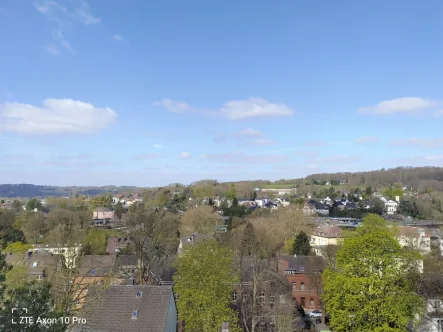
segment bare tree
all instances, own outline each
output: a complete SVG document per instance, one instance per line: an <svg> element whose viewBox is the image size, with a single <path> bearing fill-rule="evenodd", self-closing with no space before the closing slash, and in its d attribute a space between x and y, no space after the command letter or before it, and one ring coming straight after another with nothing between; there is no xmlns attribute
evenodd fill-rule
<svg viewBox="0 0 443 332"><path fill-rule="evenodd" d="M134 214L130 215L127 222L128 228L128 235L131 239L133 243L133 252L137 255L139 262L138 281L142 284L154 284L158 282L157 277L170 261L177 251L179 230L178 232L179 222L179 216L175 215L162 210L146 209L139 207Z"/></svg>
<svg viewBox="0 0 443 332"><path fill-rule="evenodd" d="M221 223L221 219L219 215L214 212L213 207L209 206L199 206L197 207L188 209L187 211L183 213L181 217L181 221L180 230L181 234L190 234L194 232L205 234L210 234L215 232L216 226L217 224Z"/></svg>

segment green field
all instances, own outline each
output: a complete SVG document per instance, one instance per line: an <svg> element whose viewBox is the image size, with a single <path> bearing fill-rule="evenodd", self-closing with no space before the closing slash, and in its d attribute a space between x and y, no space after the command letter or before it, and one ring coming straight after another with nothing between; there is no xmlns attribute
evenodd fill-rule
<svg viewBox="0 0 443 332"><path fill-rule="evenodd" d="M271 184L269 185L265 185L264 184L263 189L291 189L295 187L295 184Z"/></svg>

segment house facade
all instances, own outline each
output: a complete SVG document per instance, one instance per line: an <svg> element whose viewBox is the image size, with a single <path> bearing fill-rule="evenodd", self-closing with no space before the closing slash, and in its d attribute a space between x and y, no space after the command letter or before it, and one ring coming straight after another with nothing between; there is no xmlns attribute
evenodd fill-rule
<svg viewBox="0 0 443 332"><path fill-rule="evenodd" d="M398 202L392 200L388 200L385 202L385 206L386 212L388 215L392 215L396 213L398 209Z"/></svg>
<svg viewBox="0 0 443 332"><path fill-rule="evenodd" d="M108 208L102 207L97 207L93 212L93 218L94 220L101 219L114 219L114 211L113 211Z"/></svg>
<svg viewBox="0 0 443 332"><path fill-rule="evenodd" d="M316 228L310 235L310 244L313 251L317 256L323 256L323 250L328 246L332 245L336 246L339 240L343 238L342 235L342 230L339 226L333 225L324 225Z"/></svg>
<svg viewBox="0 0 443 332"><path fill-rule="evenodd" d="M426 254L431 252L431 236L430 232L422 228L409 226L398 226L398 234L397 239L402 247L409 247L413 249L419 250L421 253Z"/></svg>
<svg viewBox="0 0 443 332"><path fill-rule="evenodd" d="M322 291L321 282L321 274L325 266L324 258L317 256L283 256L278 258L278 271L280 274L285 276L291 285L292 291L292 298L298 307L304 309L307 313L321 308L320 296Z"/></svg>

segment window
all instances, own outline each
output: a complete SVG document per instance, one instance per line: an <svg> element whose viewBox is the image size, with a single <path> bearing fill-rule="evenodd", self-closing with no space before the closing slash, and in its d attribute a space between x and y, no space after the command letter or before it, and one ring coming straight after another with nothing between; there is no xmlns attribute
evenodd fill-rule
<svg viewBox="0 0 443 332"><path fill-rule="evenodd" d="M292 289L293 291L296 290L296 282L292 282Z"/></svg>
<svg viewBox="0 0 443 332"><path fill-rule="evenodd" d="M315 305L315 302L313 298L310 298L310 305L311 307Z"/></svg>
<svg viewBox="0 0 443 332"><path fill-rule="evenodd" d="M260 293L259 296L259 300L262 304L265 300L265 294L264 293Z"/></svg>
<svg viewBox="0 0 443 332"><path fill-rule="evenodd" d="M281 304L285 304L286 302L286 296L284 295L280 295L280 302Z"/></svg>
<svg viewBox="0 0 443 332"><path fill-rule="evenodd" d="M237 292L233 292L232 296L232 300L233 302L237 302L237 298L238 296Z"/></svg>
<svg viewBox="0 0 443 332"><path fill-rule="evenodd" d="M443 321L442 319L438 319L440 320L437 320L437 324L438 332L442 332L443 330Z"/></svg>
<svg viewBox="0 0 443 332"><path fill-rule="evenodd" d="M132 317L131 318L133 319L137 319L138 317L138 310L133 310L132 313Z"/></svg>
<svg viewBox="0 0 443 332"><path fill-rule="evenodd" d="M269 296L269 299L270 303L274 303L275 299L275 296L272 292Z"/></svg>
<svg viewBox="0 0 443 332"><path fill-rule="evenodd" d="M300 287L301 290L305 290L305 286L304 282L301 282Z"/></svg>
<svg viewBox="0 0 443 332"><path fill-rule="evenodd" d="M433 310L440 309L441 303L442 302L438 299L434 299L433 301L432 299L432 308L435 309Z"/></svg>
<svg viewBox="0 0 443 332"><path fill-rule="evenodd" d="M300 299L300 306L304 308L305 306L305 298L303 297L301 298Z"/></svg>
<svg viewBox="0 0 443 332"><path fill-rule="evenodd" d="M248 293L246 292L247 291L243 292L243 301L246 302L248 297Z"/></svg>

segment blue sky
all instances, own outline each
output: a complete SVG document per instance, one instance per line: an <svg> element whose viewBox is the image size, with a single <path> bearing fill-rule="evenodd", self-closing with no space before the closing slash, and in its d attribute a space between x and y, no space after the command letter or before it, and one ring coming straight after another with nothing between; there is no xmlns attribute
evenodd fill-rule
<svg viewBox="0 0 443 332"><path fill-rule="evenodd" d="M417 1L266 1L262 0L182 1L89 0L35 1L4 0L0 4L0 125L0 183L26 183L60 185L124 185L157 186L175 182L188 183L199 179L214 178L222 180L298 178L312 173L367 170L401 166L443 165L443 2L439 0Z"/></svg>

